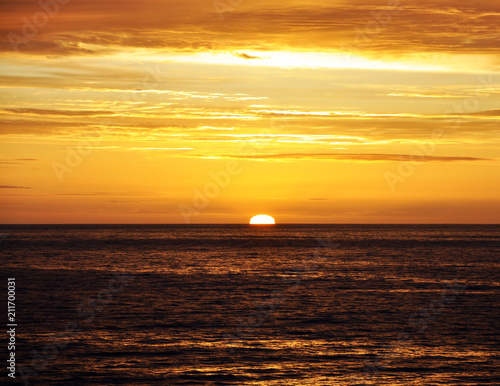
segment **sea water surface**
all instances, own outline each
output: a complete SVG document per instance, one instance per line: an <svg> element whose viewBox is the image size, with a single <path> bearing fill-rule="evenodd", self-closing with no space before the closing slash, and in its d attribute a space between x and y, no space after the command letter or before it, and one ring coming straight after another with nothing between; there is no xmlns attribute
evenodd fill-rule
<svg viewBox="0 0 500 386"><path fill-rule="evenodd" d="M7 277L16 277L17 382L39 385L299 385L500 385L499 337L500 317L500 277L499 272L500 226L426 225L281 225L260 228L242 225L69 225L33 226L1 226L2 287L6 293ZM10 381L5 370L1 381Z"/></svg>

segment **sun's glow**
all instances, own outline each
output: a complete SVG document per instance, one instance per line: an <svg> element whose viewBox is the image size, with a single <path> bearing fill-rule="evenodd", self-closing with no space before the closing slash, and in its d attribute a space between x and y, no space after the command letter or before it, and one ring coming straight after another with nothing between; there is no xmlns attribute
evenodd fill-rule
<svg viewBox="0 0 500 386"><path fill-rule="evenodd" d="M252 217L250 221L250 224L255 225L268 225L275 224L275 221L273 217L266 215L257 215L253 217Z"/></svg>
<svg viewBox="0 0 500 386"><path fill-rule="evenodd" d="M6 1L0 20L9 41L0 46L0 80L0 182L1 223L43 223L248 224L254 214L273 213L277 225L251 225L256 232L296 223L498 223L500 199L499 155L500 98L498 40L499 1L484 1L464 7L463 0L445 0L442 7L415 0L410 4L386 0L277 1L259 0L238 7L235 0L213 2L165 0L107 2L87 0L84 7L74 4L57 14L57 21L36 30L36 37L26 31L26 20L36 24L38 10L26 8L26 1ZM465 28L457 28L457 19L470 21ZM405 173L402 163L411 162L411 173Z"/></svg>
<svg viewBox="0 0 500 386"><path fill-rule="evenodd" d="M258 66L288 68L302 68L317 69L321 68L334 69L360 69L383 70L424 71L444 71L449 69L445 61L441 61L433 63L423 62L418 56L410 58L403 62L391 60L376 60L361 56L343 52L336 53L318 52L298 52L276 51L250 51L248 50L243 53L247 58L242 57L242 53L216 52L203 52L192 54L185 54L170 56L168 58L177 62L194 63L216 65L231 65ZM153 57L160 61L165 60L165 56L155 56L153 53Z"/></svg>

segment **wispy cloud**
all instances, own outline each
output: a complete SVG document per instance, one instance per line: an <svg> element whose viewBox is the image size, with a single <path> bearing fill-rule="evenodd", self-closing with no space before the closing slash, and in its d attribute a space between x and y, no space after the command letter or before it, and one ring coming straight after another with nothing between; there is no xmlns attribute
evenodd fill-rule
<svg viewBox="0 0 500 386"><path fill-rule="evenodd" d="M263 58L258 56L254 56L244 53L235 53L235 55L241 58L246 59L261 59Z"/></svg>
<svg viewBox="0 0 500 386"><path fill-rule="evenodd" d="M449 162L472 161L492 161L493 159L473 157L451 156L416 156L401 154L356 154L334 153L290 153L286 154L274 154L252 155L224 155L220 157L225 158L251 159L256 160L299 160L303 159L328 160L339 160L362 161L406 161L411 160L414 162Z"/></svg>
<svg viewBox="0 0 500 386"><path fill-rule="evenodd" d="M38 161L38 159L26 158L19 158L15 159L4 159L0 160L0 164L12 165L17 164L22 164L26 162L37 161Z"/></svg>

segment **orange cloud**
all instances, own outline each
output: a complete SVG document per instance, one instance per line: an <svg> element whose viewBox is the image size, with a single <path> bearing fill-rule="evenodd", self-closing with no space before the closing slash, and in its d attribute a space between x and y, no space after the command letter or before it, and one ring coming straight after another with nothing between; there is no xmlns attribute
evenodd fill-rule
<svg viewBox="0 0 500 386"><path fill-rule="evenodd" d="M381 0L320 3L311 3L306 0L280 4L269 0L242 4L229 10L221 22L212 3L199 0L184 2L173 0L119 1L73 0L65 4L59 4L58 11L39 27L33 27L37 32L18 47L20 52L37 54L84 55L111 53L120 47L136 47L162 49L177 51L202 51L250 49L254 50L287 47L302 50L336 51L341 47L351 50L400 53L417 52L479 52L497 55L500 42L495 32L500 21L500 6L497 2L465 3L455 0L443 0L438 3ZM37 14L48 14L38 3L24 0L4 2L0 25L0 50L11 53L13 49L9 36L13 33L26 39L24 32ZM243 53L240 57L250 59L254 56ZM46 0L51 4L57 0Z"/></svg>

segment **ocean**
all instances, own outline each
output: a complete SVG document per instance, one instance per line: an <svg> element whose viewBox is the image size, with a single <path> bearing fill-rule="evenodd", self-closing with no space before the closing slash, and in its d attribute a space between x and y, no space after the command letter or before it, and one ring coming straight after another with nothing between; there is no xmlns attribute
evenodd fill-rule
<svg viewBox="0 0 500 386"><path fill-rule="evenodd" d="M284 225L253 227L246 225L6 225L0 226L3 320L7 321L7 284L15 289L15 379L9 378L5 365L0 384L67 385L499 385L500 277L499 273L500 225ZM4 333L5 347L10 335Z"/></svg>

